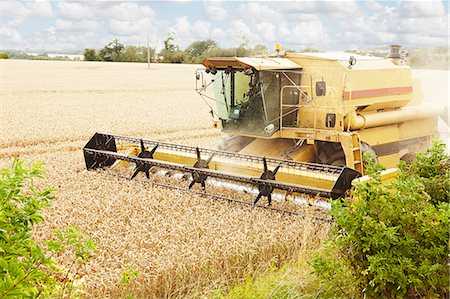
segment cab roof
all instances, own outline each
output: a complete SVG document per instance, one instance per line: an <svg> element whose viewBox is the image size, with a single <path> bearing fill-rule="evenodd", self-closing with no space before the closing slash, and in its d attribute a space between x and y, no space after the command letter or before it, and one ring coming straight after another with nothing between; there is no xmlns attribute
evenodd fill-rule
<svg viewBox="0 0 450 299"><path fill-rule="evenodd" d="M216 57L212 58L206 58L203 62L204 67L214 67L217 69L224 69L228 67L237 68L248 68L252 67L259 71L264 70L297 69L301 69L301 66L291 60L287 58L273 57L268 58L250 57Z"/></svg>

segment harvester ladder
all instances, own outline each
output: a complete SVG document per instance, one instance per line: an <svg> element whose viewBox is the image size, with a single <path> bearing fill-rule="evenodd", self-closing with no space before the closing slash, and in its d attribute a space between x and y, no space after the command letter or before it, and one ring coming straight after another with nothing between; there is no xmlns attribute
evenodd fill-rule
<svg viewBox="0 0 450 299"><path fill-rule="evenodd" d="M362 175L366 174L364 173L363 156L360 141L358 134L352 134L352 146L353 144L352 150L354 166L354 169L361 173Z"/></svg>

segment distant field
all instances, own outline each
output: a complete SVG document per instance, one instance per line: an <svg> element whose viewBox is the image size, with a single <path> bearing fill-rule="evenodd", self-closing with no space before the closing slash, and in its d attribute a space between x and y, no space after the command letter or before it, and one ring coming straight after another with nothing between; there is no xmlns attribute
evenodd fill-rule
<svg viewBox="0 0 450 299"><path fill-rule="evenodd" d="M140 182L121 180L85 170L82 147L96 131L209 147L213 147L223 135L217 129L212 129L207 107L194 90L195 82L194 73L198 65L152 65L149 71L146 64L121 63L1 60L0 145L0 167L9 165L13 158L46 162L47 178L42 184L54 186L57 199L45 212L46 222L35 231L38 238L51 235L53 229L74 225L93 237L97 244L98 252L94 259L79 271L86 284L87 297L124 297L129 290L138 297L162 297L192 294L245 279L252 271L264 269L291 260L317 249L328 227L276 214L257 211L171 190L156 187L152 189ZM414 76L423 81L426 101L444 104L448 101L448 71L414 70ZM129 266L140 271L141 275L125 291L120 285L121 273Z"/></svg>

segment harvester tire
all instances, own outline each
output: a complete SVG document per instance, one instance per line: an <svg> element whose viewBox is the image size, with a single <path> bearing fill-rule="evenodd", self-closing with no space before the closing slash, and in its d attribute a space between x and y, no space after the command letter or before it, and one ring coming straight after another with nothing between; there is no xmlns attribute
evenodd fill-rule
<svg viewBox="0 0 450 299"><path fill-rule="evenodd" d="M248 144L254 140L254 138L244 136L232 135L228 135L230 136L223 137L219 143L216 147L216 149L224 151L237 152L238 152L248 145Z"/></svg>
<svg viewBox="0 0 450 299"><path fill-rule="evenodd" d="M321 164L336 166L344 166L346 165L345 156L341 146L340 143L324 142L324 141L319 143L318 152L319 150L318 161Z"/></svg>

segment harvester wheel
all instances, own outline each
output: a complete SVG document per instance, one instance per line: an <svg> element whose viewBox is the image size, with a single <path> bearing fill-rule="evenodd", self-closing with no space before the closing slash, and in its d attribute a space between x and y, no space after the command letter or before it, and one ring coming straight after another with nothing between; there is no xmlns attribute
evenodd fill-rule
<svg viewBox="0 0 450 299"><path fill-rule="evenodd" d="M415 159L415 155L412 153L407 153L403 155L402 155L400 159L402 161L406 162L407 164L411 164L414 160Z"/></svg>
<svg viewBox="0 0 450 299"><path fill-rule="evenodd" d="M242 136L234 135L228 135L230 136L223 137L220 142L216 147L218 150L234 152L238 152L248 145L248 144L254 140L254 138Z"/></svg>
<svg viewBox="0 0 450 299"><path fill-rule="evenodd" d="M325 141L318 143L318 163L323 164L335 166L344 166L346 165L345 156L340 143L324 142Z"/></svg>

